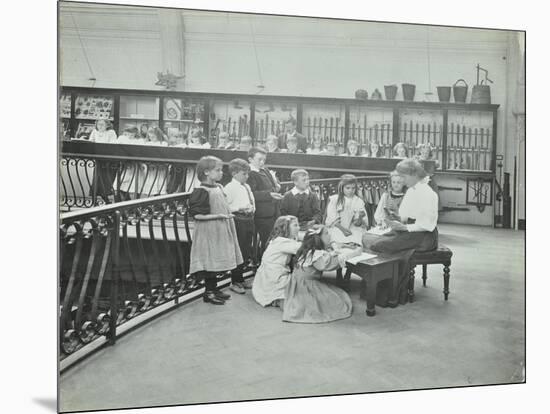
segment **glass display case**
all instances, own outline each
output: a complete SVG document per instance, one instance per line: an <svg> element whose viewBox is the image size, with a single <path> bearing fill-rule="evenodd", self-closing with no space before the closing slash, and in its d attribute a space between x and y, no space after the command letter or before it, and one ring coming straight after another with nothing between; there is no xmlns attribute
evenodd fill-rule
<svg viewBox="0 0 550 414"><path fill-rule="evenodd" d="M165 133L169 136L176 134L185 138L187 138L191 129L196 127L203 129L204 134L205 116L205 102L203 99L185 98L181 98L163 97L163 128Z"/></svg>
<svg viewBox="0 0 550 414"><path fill-rule="evenodd" d="M71 118L71 105L72 101L71 96L70 94L61 94L60 99L60 114L61 118Z"/></svg>
<svg viewBox="0 0 550 414"><path fill-rule="evenodd" d="M447 152L446 169L451 170L491 171L493 150L493 116L492 112L485 111L448 110Z"/></svg>
<svg viewBox="0 0 550 414"><path fill-rule="evenodd" d="M86 139L100 119L111 121L119 136L127 127L138 127L144 137L149 126L159 126L169 138L185 139L191 128L202 128L204 135L210 137L210 144L217 147L219 132L227 132L235 143L229 143L226 148L235 147L243 136L250 136L254 145L264 145L267 135L284 135L287 121L294 118L297 122L297 130L307 137L310 148L315 136L319 137L319 147L307 151L311 154L342 154L349 139L358 142L358 155L390 158L395 145L400 141L405 144L409 156L416 156L422 148L432 150L431 159L438 161L438 169L444 172L487 175L495 173L498 105L434 102L415 102L304 97L267 96L166 91L141 91L72 87L62 87L60 98L60 134L62 139L73 137Z"/></svg>
<svg viewBox="0 0 550 414"><path fill-rule="evenodd" d="M393 110L390 108L379 108L370 106L358 105L350 105L349 134L349 138L358 142L360 154L371 155L370 144L377 143L380 149L378 152L378 157L382 157L391 158L393 145Z"/></svg>
<svg viewBox="0 0 550 414"><path fill-rule="evenodd" d="M143 96L120 96L119 118L118 127L118 135L122 134L124 129L133 127L137 128L141 136L146 136L146 130L150 127L155 126L159 127L159 97Z"/></svg>
<svg viewBox="0 0 550 414"><path fill-rule="evenodd" d="M282 135L286 132L286 123L291 119L297 120L297 104L294 102L269 101L269 102L262 101L255 104L255 131L256 143L260 145L264 144L267 136L274 135L278 137Z"/></svg>
<svg viewBox="0 0 550 414"><path fill-rule="evenodd" d="M74 116L77 121L75 137L79 139L88 139L92 131L95 127L95 122L102 119L108 121L112 127L112 122L114 119L114 97L106 95L80 94L76 95Z"/></svg>
<svg viewBox="0 0 550 414"><path fill-rule="evenodd" d="M220 132L227 132L233 140L239 141L240 137L249 136L251 132L250 127L250 122L251 102L247 101L235 99L236 100L212 100L210 108L210 115L209 124L211 128L210 133L210 137L215 141Z"/></svg>
<svg viewBox="0 0 550 414"><path fill-rule="evenodd" d="M407 148L408 156L412 157L416 155L421 155L421 144L430 144L431 148L431 155L428 157L437 161L436 168L441 169L443 165L443 111L435 109L428 109L420 107L416 108L411 107L409 108L403 108L399 110L399 142L403 142Z"/></svg>
<svg viewBox="0 0 550 414"><path fill-rule="evenodd" d="M310 144L315 136L320 137L324 145L331 144L335 146L337 153L343 152L344 148L345 134L345 105L341 104L303 104L302 127L302 132L307 138Z"/></svg>

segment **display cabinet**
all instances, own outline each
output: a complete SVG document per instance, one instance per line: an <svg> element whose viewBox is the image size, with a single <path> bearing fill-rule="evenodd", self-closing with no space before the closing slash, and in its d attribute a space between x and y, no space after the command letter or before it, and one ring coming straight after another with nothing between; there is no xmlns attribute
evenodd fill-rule
<svg viewBox="0 0 550 414"><path fill-rule="evenodd" d="M60 121L60 125L59 132L61 140L69 140L71 136L71 122L72 102L72 98L71 94L67 93L61 93L60 96L59 109Z"/></svg>
<svg viewBox="0 0 550 414"><path fill-rule="evenodd" d="M399 142L403 142L406 146L409 157L417 155L420 156L420 148L421 144L429 144L431 147L431 154L428 154L429 158L437 161L436 165L438 169L441 169L443 164L443 122L444 114L442 109L432 109L420 107L406 107L399 109L398 113L399 133Z"/></svg>
<svg viewBox="0 0 550 414"><path fill-rule="evenodd" d="M296 102L292 102L272 100L273 101L259 101L255 103L254 110L254 135L256 139L256 143L260 145L264 145L267 136L271 135L280 136L286 132L286 124L289 119L292 118L296 120L298 115L298 108Z"/></svg>
<svg viewBox="0 0 550 414"><path fill-rule="evenodd" d="M127 96L121 95L120 100L118 126L118 135L121 135L124 129L134 127L138 129L140 135L145 136L149 127L159 127L159 98L157 97L139 95L135 96Z"/></svg>
<svg viewBox="0 0 550 414"><path fill-rule="evenodd" d="M87 139L94 128L97 120L106 120L112 125L115 119L115 99L114 95L109 94L79 93L73 96L74 102L74 111L72 117L71 128L76 138Z"/></svg>
<svg viewBox="0 0 550 414"><path fill-rule="evenodd" d="M491 172L493 168L493 126L494 120L492 112L486 111L448 110L448 122L446 156L446 170L453 170Z"/></svg>
<svg viewBox="0 0 550 414"><path fill-rule="evenodd" d="M343 153L350 138L358 142L358 155L392 158L392 149L399 141L404 143L410 156L416 155L420 144L429 143L432 150L431 159L437 161L438 171L451 173L477 174L483 176L494 176L498 105L403 101L371 100L230 94L63 87L60 96L61 135L86 139L98 119L110 120L118 135L127 127L159 126L168 136L175 135L185 138L192 127L201 128L204 136L216 147L220 132L227 132L237 143L242 136L251 136L255 145L264 145L267 135L284 135L287 121L292 118L297 121L297 130L306 136L310 144L317 135L325 145L331 144ZM369 147L372 143L381 149L376 155Z"/></svg>
<svg viewBox="0 0 550 414"><path fill-rule="evenodd" d="M189 133L192 128L200 128L204 131L206 118L206 113L205 109L206 103L205 99L187 98L163 97L162 110L163 131L170 137L174 135L180 136L184 138L188 137Z"/></svg>
<svg viewBox="0 0 550 414"><path fill-rule="evenodd" d="M380 146L377 156L391 158L393 145L393 112L392 108L388 108L355 104L349 106L349 123L350 127L349 134L349 138L358 142L359 146L359 152L362 154L372 156L371 148L371 144Z"/></svg>
<svg viewBox="0 0 550 414"><path fill-rule="evenodd" d="M337 153L344 151L346 139L346 107L343 103L338 104L328 103L308 103L303 104L302 125L302 133L307 137L310 144L316 136L320 138L324 145L334 145Z"/></svg>
<svg viewBox="0 0 550 414"><path fill-rule="evenodd" d="M209 118L209 122L211 126L209 137L213 145L218 145L217 138L221 132L227 132L233 141L238 141L240 137L251 135L251 104L250 100L234 99L212 99L209 107L210 111Z"/></svg>

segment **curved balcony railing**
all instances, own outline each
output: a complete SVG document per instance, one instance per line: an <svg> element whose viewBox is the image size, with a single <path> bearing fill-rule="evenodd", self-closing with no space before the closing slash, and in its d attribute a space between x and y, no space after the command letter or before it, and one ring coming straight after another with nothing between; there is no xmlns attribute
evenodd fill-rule
<svg viewBox="0 0 550 414"><path fill-rule="evenodd" d="M125 326L140 315L142 322L159 313L179 304L181 299L202 288L188 276L191 233L187 210L188 193L174 194L98 207L62 214L60 224L60 339L62 366L70 364L70 360L63 363L65 358L73 355L86 345L98 340L114 344L118 335L135 325Z"/></svg>
<svg viewBox="0 0 550 414"><path fill-rule="evenodd" d="M60 328L61 366L63 370L102 345L115 343L117 337L152 318L200 295L203 290L202 284L196 282L189 274L190 250L192 239L193 220L188 217L188 200L190 193L184 192L126 201L68 212L61 215L60 232ZM358 177L359 186L371 223L380 195L388 186L388 175ZM330 195L336 192L339 178L311 180L311 188L319 195L323 212ZM226 286L229 282L228 274L222 274L219 278L219 286ZM281 191L292 188L292 182L282 182Z"/></svg>
<svg viewBox="0 0 550 414"><path fill-rule="evenodd" d="M210 149L200 149L112 144L101 144L85 142L64 142L61 155L59 189L61 207L64 211L90 207L181 192L191 191L196 182L195 166L200 157L210 154L219 157L226 164L233 159L238 157L246 159L247 155L244 151L233 151ZM269 153L266 166L275 170L281 180L289 180L292 169L305 168L310 172L311 178L331 178L327 185L343 173L351 173L361 177L371 176L374 180L394 169L399 159L330 156L301 154ZM224 180L231 179L226 168ZM433 162L429 161L425 165L433 169ZM365 193L366 199L371 197ZM371 195L376 198L376 192Z"/></svg>

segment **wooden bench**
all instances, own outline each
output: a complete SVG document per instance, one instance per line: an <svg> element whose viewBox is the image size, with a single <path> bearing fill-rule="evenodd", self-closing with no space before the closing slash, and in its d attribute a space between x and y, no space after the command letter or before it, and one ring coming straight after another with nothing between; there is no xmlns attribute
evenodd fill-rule
<svg viewBox="0 0 550 414"><path fill-rule="evenodd" d="M413 303L414 299L415 267L418 265L422 265L423 271L422 280L423 278L423 286L426 287L427 273L427 265L432 264L439 264L443 265L443 269L444 287L443 291L445 300L448 300L451 259L453 254L449 248L443 245L439 245L439 247L435 250L424 252L415 252L410 259L411 268L410 266L409 284L408 289L409 302Z"/></svg>

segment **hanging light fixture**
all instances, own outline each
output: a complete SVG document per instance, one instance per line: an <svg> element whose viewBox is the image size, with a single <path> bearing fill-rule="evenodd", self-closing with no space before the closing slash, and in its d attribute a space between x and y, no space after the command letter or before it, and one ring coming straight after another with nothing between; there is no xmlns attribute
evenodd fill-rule
<svg viewBox="0 0 550 414"><path fill-rule="evenodd" d="M257 70L257 72L259 83L255 87L259 89L258 90L256 94L260 94L264 91L265 87L263 80L261 69L258 56L256 44L255 39L254 30L252 20L250 16L249 21L249 22L252 40Z"/></svg>
<svg viewBox="0 0 550 414"><path fill-rule="evenodd" d="M428 79L428 91L424 93L424 100L427 102L432 102L433 100L433 93L431 87L431 71L430 48L430 28L428 25L426 28L426 45L427 57Z"/></svg>

